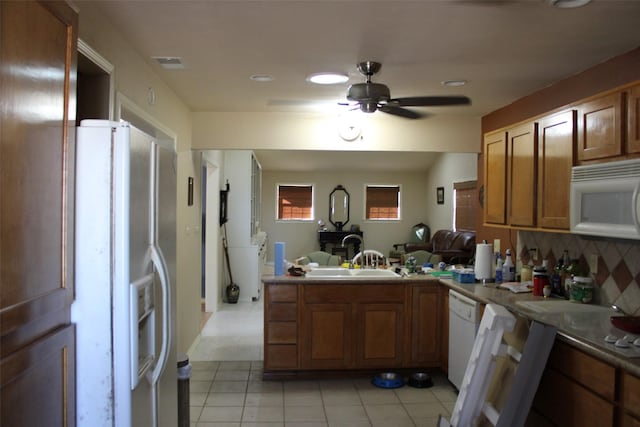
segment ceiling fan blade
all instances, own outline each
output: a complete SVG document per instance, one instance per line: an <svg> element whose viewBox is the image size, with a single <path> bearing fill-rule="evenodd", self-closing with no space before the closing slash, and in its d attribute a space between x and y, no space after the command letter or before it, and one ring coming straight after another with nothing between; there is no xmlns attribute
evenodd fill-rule
<svg viewBox="0 0 640 427"><path fill-rule="evenodd" d="M413 119L418 119L424 116L413 111L409 110L393 105L384 104L378 107L378 110L386 113L406 118Z"/></svg>
<svg viewBox="0 0 640 427"><path fill-rule="evenodd" d="M471 105L471 100L465 96L422 96L420 97L408 97L391 99L389 102L400 107L417 106L443 106L466 105Z"/></svg>

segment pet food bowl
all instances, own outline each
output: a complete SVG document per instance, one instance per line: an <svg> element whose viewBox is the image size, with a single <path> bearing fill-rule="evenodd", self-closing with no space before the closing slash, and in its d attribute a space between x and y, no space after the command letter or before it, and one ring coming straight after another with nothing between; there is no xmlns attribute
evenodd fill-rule
<svg viewBox="0 0 640 427"><path fill-rule="evenodd" d="M389 389L398 388L404 386L404 380L399 374L391 372L381 373L375 376L372 380L372 384L378 387L383 388Z"/></svg>
<svg viewBox="0 0 640 427"><path fill-rule="evenodd" d="M410 375L408 381L408 385L415 388L428 388L433 386L433 382L429 374L422 372L417 372Z"/></svg>

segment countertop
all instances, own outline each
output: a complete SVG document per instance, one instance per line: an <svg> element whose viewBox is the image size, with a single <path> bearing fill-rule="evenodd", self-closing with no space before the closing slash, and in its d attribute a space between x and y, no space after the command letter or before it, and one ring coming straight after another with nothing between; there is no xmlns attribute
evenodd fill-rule
<svg viewBox="0 0 640 427"><path fill-rule="evenodd" d="M616 367L621 368L634 375L640 377L640 348L631 345L629 349L619 349L604 341L604 337L608 335L614 335L620 338L630 334L613 326L610 321L610 316L617 314L611 309L594 309L587 312L581 311L569 310L562 312L537 312L517 303L529 301L544 301L543 297L534 296L530 293L515 293L505 289L498 288L491 284L484 286L480 284L462 284L449 279L441 279L425 275L411 275L401 278L350 278L346 279L338 278L313 278L290 276L263 276L263 283L348 284L352 284L365 281L369 284L387 284L391 282L406 283L422 283L426 285L439 283L464 295L485 304L492 303L504 306L514 313L539 322L556 327L558 338Z"/></svg>

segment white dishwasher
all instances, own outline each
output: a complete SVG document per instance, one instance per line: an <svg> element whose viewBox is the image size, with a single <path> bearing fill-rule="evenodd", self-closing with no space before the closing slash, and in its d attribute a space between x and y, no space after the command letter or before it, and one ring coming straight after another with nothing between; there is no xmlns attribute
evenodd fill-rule
<svg viewBox="0 0 640 427"><path fill-rule="evenodd" d="M448 379L452 383L459 389L463 380L466 368L474 343L479 323L479 306L477 302L453 290L449 290L449 341L448 364Z"/></svg>

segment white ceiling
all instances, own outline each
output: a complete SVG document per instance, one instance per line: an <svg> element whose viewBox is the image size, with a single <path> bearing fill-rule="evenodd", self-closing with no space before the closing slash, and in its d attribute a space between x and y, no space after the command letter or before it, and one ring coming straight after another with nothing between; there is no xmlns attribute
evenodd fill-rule
<svg viewBox="0 0 640 427"><path fill-rule="evenodd" d="M373 79L390 87L392 97L435 95L465 95L472 99L472 106L421 108L415 110L429 114L456 114L480 117L519 98L606 60L640 46L640 0L593 0L589 5L575 9L552 8L545 0L338 0L120 1L78 0L79 9L98 8L193 111L250 112L304 111L322 103L344 102L348 85L364 81L355 64L366 59L383 63L381 72ZM309 74L322 71L342 72L351 76L348 83L333 86L315 85L305 80ZM186 68L180 70L164 70L151 58L157 56L180 57ZM461 88L442 87L441 80L464 79L469 83ZM275 79L270 82L255 82L248 78L255 74L270 74Z"/></svg>

